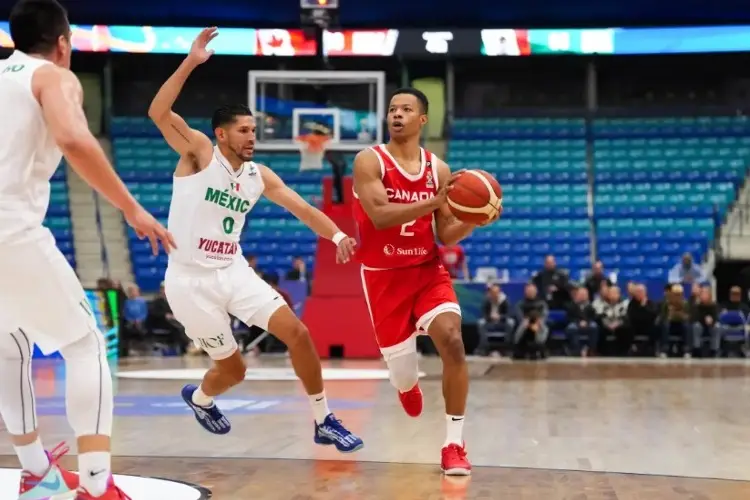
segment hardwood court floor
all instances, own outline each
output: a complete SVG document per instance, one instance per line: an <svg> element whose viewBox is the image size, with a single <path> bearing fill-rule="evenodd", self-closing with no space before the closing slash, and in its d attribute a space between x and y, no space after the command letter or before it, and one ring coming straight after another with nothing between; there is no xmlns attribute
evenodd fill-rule
<svg viewBox="0 0 750 500"><path fill-rule="evenodd" d="M216 438L202 430L180 403L179 390L186 381L118 378L114 446L116 473L168 478L206 486L216 499L408 499L673 500L745 500L750 498L750 363L646 360L640 362L553 360L543 363L471 362L472 383L465 433L468 450L475 467L471 479L441 478L437 465L444 432L439 360L422 359L425 411L418 420L405 416L387 380L328 381L325 386L334 412L365 440L365 448L350 456L313 445L308 403L297 382L262 380L289 376L287 359L250 360L249 379L222 400L234 425L231 435ZM47 444L72 437L64 417L62 373L58 363L39 363L35 369L41 426ZM181 369L200 369L206 365L204 358L127 360L121 363L121 371ZM382 363L366 361L326 365L359 371L383 369ZM0 441L0 467L17 467L8 440Z"/></svg>

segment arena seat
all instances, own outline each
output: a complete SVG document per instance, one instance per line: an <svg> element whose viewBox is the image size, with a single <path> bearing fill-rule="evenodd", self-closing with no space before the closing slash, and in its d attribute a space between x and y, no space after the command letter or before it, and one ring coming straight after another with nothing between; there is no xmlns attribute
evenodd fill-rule
<svg viewBox="0 0 750 500"><path fill-rule="evenodd" d="M607 269L621 273L623 280L645 278L666 279L669 269L677 263L682 253L689 252L698 260L702 259L713 240L716 227L720 225L744 178L750 159L750 122L744 117L719 116L691 118L626 118L598 119L593 122L594 148L594 210L598 241L598 253Z"/></svg>
<svg viewBox="0 0 750 500"><path fill-rule="evenodd" d="M541 268L546 254L555 253L559 266L571 269L574 274L590 267L590 223L587 210L588 177L586 170L586 152L585 127L582 119L520 118L459 118L454 121L447 158L452 169L483 169L495 175L504 188L503 217L490 227L477 232L463 243L472 276L478 267L491 266L508 271L510 280L525 280Z"/></svg>
<svg viewBox="0 0 750 500"><path fill-rule="evenodd" d="M138 200L162 222L166 223L172 191L172 176L178 157L165 142L154 125L146 117L115 117L112 121L113 152L116 168ZM262 197L249 217L241 238L243 252L257 256L259 267L266 272L276 272L283 276L290 268L293 257L299 255L306 261L308 269L312 269L316 240L314 233L287 212ZM283 178L286 183L312 204L318 205L322 196L322 178L327 171L299 172L299 155L282 152L276 153L260 152L255 157L256 162L267 165ZM134 275L139 286L146 291L157 290L163 278L167 262L167 255L152 256L150 244L138 239L133 231L129 229L129 244ZM193 118L187 120L190 125L212 136L210 119Z"/></svg>
<svg viewBox="0 0 750 500"><path fill-rule="evenodd" d="M55 238L58 247L75 270L76 266L75 253L68 192L66 169L64 161L56 171L51 180L51 190L49 207L43 224L51 231Z"/></svg>

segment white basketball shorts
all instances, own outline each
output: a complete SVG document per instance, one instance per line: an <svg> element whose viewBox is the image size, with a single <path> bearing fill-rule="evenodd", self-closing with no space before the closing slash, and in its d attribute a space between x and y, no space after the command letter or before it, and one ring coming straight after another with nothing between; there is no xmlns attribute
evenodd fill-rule
<svg viewBox="0 0 750 500"><path fill-rule="evenodd" d="M249 325L254 325L267 330L269 320L274 312L286 304L281 295L255 273L244 260L238 259L228 267L220 269L208 269L174 263L169 264L165 279L165 293L175 318L184 326L187 336L193 340L196 346L207 352L212 359L221 360L231 356L238 347L231 330L229 314Z"/></svg>
<svg viewBox="0 0 750 500"><path fill-rule="evenodd" d="M79 340L93 330L98 332L96 321L82 287L74 271L58 248L52 235L46 228L41 227L28 233L22 239L9 243L0 241L0 329L0 338L9 338L8 334L21 328L45 354L50 354Z"/></svg>

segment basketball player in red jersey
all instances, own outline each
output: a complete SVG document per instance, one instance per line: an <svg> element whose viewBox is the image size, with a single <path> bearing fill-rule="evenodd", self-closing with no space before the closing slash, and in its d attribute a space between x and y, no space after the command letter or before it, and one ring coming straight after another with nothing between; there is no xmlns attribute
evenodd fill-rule
<svg viewBox="0 0 750 500"><path fill-rule="evenodd" d="M446 408L447 436L442 452L441 468L447 475L469 475L471 470L462 438L462 432L468 389L468 374L461 332L461 313L450 276L440 262L436 237L444 244L455 244L470 234L476 226L458 221L452 215L445 201L456 174L452 175L447 164L422 148L419 142L422 129L427 122L428 100L422 92L406 87L392 93L387 117L390 143L361 151L355 159L353 173L355 197L354 212L359 231L360 245L356 255L362 264L362 281L378 344L389 369L391 382L398 391L400 400L407 414L415 418L422 413L423 400L418 381L416 334L426 333L432 338L443 361L443 391Z"/></svg>

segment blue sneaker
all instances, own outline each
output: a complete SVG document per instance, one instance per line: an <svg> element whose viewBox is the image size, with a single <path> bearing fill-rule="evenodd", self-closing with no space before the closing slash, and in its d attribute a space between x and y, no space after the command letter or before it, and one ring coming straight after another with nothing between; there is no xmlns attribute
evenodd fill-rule
<svg viewBox="0 0 750 500"><path fill-rule="evenodd" d="M323 423L318 425L316 422L315 429L314 440L316 444L325 445L334 445L340 453L350 453L360 450L364 445L362 439L356 436L349 431L342 425L341 420L336 419L333 414L329 414Z"/></svg>
<svg viewBox="0 0 750 500"><path fill-rule="evenodd" d="M222 413L215 403L208 407L204 407L193 403L192 397L194 392L198 389L196 385L186 385L182 390L181 395L189 407L195 414L195 418L202 427L213 434L223 435L229 433L231 429L231 425L228 419Z"/></svg>

